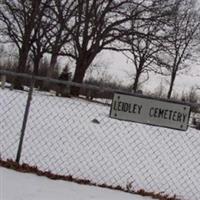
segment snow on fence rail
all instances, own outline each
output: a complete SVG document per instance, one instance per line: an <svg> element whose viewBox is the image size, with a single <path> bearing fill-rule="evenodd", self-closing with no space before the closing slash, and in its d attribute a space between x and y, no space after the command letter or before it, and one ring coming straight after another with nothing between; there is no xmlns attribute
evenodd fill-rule
<svg viewBox="0 0 200 200"><path fill-rule="evenodd" d="M148 192L162 193L185 200L200 200L200 131L191 127L185 132L181 131L122 121L109 118L109 106L73 97L69 98L57 97L53 96L48 93L40 92L34 89L33 91L28 88L28 92L24 91L4 89L0 89L0 159L5 160L10 159L33 166L37 166L41 170L46 171L50 171L59 175L71 175L75 178L89 180L93 183L110 185L114 187L119 186L125 189L132 191L144 190ZM32 80L40 78L18 74L18 76L22 76ZM20 139L23 133L24 135L23 141ZM16 76L15 72L10 74Z"/></svg>

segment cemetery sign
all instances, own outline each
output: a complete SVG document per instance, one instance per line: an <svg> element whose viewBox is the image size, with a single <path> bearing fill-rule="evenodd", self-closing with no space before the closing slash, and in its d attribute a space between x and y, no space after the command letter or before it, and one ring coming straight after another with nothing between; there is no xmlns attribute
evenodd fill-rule
<svg viewBox="0 0 200 200"><path fill-rule="evenodd" d="M188 127L189 120L190 114L190 106L181 103L173 102L162 100L157 100L146 97L130 95L121 93L115 93L113 99L110 112L110 117L116 119L141 123L157 126L165 127L170 128L186 131Z"/></svg>

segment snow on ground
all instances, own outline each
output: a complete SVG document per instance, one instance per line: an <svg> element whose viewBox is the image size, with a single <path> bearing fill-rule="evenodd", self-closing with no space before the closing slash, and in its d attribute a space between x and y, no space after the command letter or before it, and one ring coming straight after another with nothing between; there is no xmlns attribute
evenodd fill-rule
<svg viewBox="0 0 200 200"><path fill-rule="evenodd" d="M80 185L75 183L71 183L66 181L51 180L47 178L38 176L31 174L22 173L0 167L0 200L67 200L126 200L150 200L150 198L140 196L118 191L90 186Z"/></svg>
<svg viewBox="0 0 200 200"><path fill-rule="evenodd" d="M190 127L186 132L116 120L109 118L109 107L79 99L71 98L62 98L44 95L34 91L25 137L22 154L21 161L37 167L42 170L52 172L61 175L71 175L75 178L89 180L94 183L111 185L115 187L119 185L125 189L129 184L134 191L142 189L148 192L162 192L169 195L177 195L185 200L200 200L200 131ZM0 144L1 148L0 155L2 159L15 159L17 150L22 122L28 92L3 90L0 89ZM94 123L94 118L99 123Z"/></svg>

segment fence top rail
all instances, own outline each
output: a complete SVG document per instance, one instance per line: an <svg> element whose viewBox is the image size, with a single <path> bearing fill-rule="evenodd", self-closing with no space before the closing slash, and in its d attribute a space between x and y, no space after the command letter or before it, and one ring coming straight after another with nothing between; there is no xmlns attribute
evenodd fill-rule
<svg viewBox="0 0 200 200"><path fill-rule="evenodd" d="M115 93L117 92L118 93L130 95L138 97L143 97L145 98L158 100L168 102L182 104L186 104L186 105L198 108L200 108L200 103L182 102L184 101L173 100L159 97L155 97L142 94L126 92L121 90L111 88L107 87L103 87L91 85L83 83L76 83L76 82L60 80L52 78L40 76L36 76L31 74L23 73L19 73L11 71L5 70L0 70L0 75L9 75L11 76L25 78L35 80L50 82L58 84L61 84L69 86L73 86L77 87L82 88L93 90Z"/></svg>

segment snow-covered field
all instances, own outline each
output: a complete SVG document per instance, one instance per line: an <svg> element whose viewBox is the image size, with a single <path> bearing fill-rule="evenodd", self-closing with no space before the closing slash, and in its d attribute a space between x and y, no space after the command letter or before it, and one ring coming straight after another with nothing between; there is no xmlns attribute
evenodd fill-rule
<svg viewBox="0 0 200 200"><path fill-rule="evenodd" d="M21 161L37 167L42 170L50 171L60 175L71 175L75 178L90 180L93 183L110 185L114 187L118 186L136 191L143 189L148 192L162 192L163 194L174 195L184 200L200 200L200 131L192 128L190 128L185 132L134 123L120 121L109 118L110 107L74 98L62 98L50 96L36 92L34 91L25 137L22 154ZM2 159L15 159L17 150L22 122L27 96L27 92L0 90L0 144L1 148L0 155Z"/></svg>
<svg viewBox="0 0 200 200"><path fill-rule="evenodd" d="M150 200L150 198L140 196L112 190L99 188L98 187L78 185L78 184L68 182L64 181L54 181L43 177L39 177L32 174L28 174L17 172L0 167L0 199L3 200L67 200L125 200Z"/></svg>

